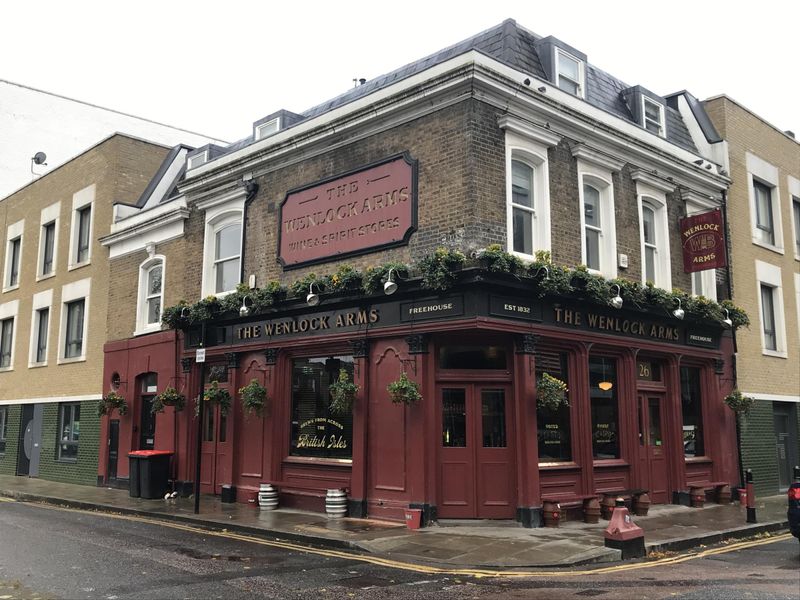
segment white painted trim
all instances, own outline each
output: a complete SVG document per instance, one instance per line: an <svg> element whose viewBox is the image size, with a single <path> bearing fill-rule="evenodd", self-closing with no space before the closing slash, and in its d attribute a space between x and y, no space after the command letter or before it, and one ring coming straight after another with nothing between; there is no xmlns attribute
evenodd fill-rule
<svg viewBox="0 0 800 600"><path fill-rule="evenodd" d="M197 168L208 162L208 155L209 157L208 149L204 151L190 156L186 159L187 171Z"/></svg>
<svg viewBox="0 0 800 600"><path fill-rule="evenodd" d="M215 236L219 229L237 222L240 224L240 244L239 257L241 274L241 262L243 258L243 250L242 243L244 238L243 234L244 196L237 199L231 200L225 203L210 202L205 205L211 207L206 212L206 220L204 240L203 267L201 291L203 297L211 295L221 297L235 290L227 290L218 294L215 289L215 274L214 270L215 254Z"/></svg>
<svg viewBox="0 0 800 600"><path fill-rule="evenodd" d="M71 225L70 246L68 260L68 271L78 268L91 263L92 251L94 243L94 238L93 233L95 221L95 216L94 203L96 191L96 183L91 185L73 194L72 208L71 213ZM79 227L78 211L86 207L90 205L89 246L87 259L79 263L75 261L77 250Z"/></svg>
<svg viewBox="0 0 800 600"><path fill-rule="evenodd" d="M254 128L254 139L259 140L270 136L280 131L281 127L281 117L275 117L275 118L258 125Z"/></svg>
<svg viewBox="0 0 800 600"><path fill-rule="evenodd" d="M636 181L640 240L641 283L645 285L647 281L645 271L645 244L643 224L643 206L646 202L654 209L656 224L656 248L657 252L656 261L656 280L652 283L657 287L672 291L670 247L668 216L666 198L662 188L653 187L640 179Z"/></svg>
<svg viewBox="0 0 800 600"><path fill-rule="evenodd" d="M796 321L798 332L798 347L800 347L800 273L793 273L795 292L796 315L797 321Z"/></svg>
<svg viewBox="0 0 800 600"><path fill-rule="evenodd" d="M2 292L7 292L18 289L23 275L23 267L24 237L25 219L21 219L7 227L7 231L5 249L5 255ZM17 275L18 279L16 284L10 286L11 266L12 254L10 250L11 243L19 238L19 251L17 269Z"/></svg>
<svg viewBox="0 0 800 600"><path fill-rule="evenodd" d="M659 111L659 134L658 132L659 137L666 138L665 110L665 106L649 97L644 94L641 94L641 107L642 121L641 126L647 129L646 107L647 103L657 107Z"/></svg>
<svg viewBox="0 0 800 600"><path fill-rule="evenodd" d="M787 175L787 183L790 211L789 218L790 218L792 234L791 245L795 259L800 261L800 254L797 249L797 240L800 239L800 232L795 224L794 211L795 197L800 204L800 180L790 175Z"/></svg>
<svg viewBox="0 0 800 600"><path fill-rule="evenodd" d="M61 202L59 201L41 210L39 228L39 244L36 271L36 282L55 276L58 270L58 253L60 225ZM53 264L52 272L46 274L42 274L45 248L44 226L54 222Z"/></svg>
<svg viewBox="0 0 800 600"><path fill-rule="evenodd" d="M573 145L571 150L573 157L580 159L587 163L591 163L611 173L618 172L624 167L625 161L619 159L604 153L583 143L578 143Z"/></svg>
<svg viewBox="0 0 800 600"><path fill-rule="evenodd" d="M86 278L62 286L61 293L61 304L59 328L59 346L57 352L57 364L65 364L85 361L87 354L89 344L88 329L90 318L90 310L91 278ZM84 314L83 333L82 354L77 357L65 358L65 351L66 334L67 322L67 304L80 299L84 299Z"/></svg>
<svg viewBox="0 0 800 600"><path fill-rule="evenodd" d="M606 168L595 163L589 163L580 158L577 162L579 195L579 209L581 237L581 263L587 265L584 185L590 185L599 191L600 231L600 240L599 249L600 269L591 271L598 273L609 279L617 278L616 228L615 223L615 199L612 173Z"/></svg>
<svg viewBox="0 0 800 600"><path fill-rule="evenodd" d="M6 302L0 305L0 321L8 319L12 319L12 329L11 352L9 367L0 367L0 373L14 370L15 358L15 351L17 342L19 299Z"/></svg>
<svg viewBox="0 0 800 600"><path fill-rule="evenodd" d="M747 179L751 225L751 232L753 244L784 255L783 236L779 182L779 172L778 168L750 152L746 152ZM770 192L775 244L771 244L761 241L758 234L754 183L755 178L772 189Z"/></svg>
<svg viewBox="0 0 800 600"><path fill-rule="evenodd" d="M21 405L45 403L45 404L56 403L68 403L94 401L102 399L103 395L101 394L93 394L73 396L42 397L28 398L21 398L6 400L0 400L0 405Z"/></svg>
<svg viewBox="0 0 800 600"><path fill-rule="evenodd" d="M576 97L583 99L586 94L585 64L584 61L558 46L554 47L555 55L554 54L555 61L554 70L556 87L561 90L560 86L561 72L560 67L561 57L563 56L577 63L578 69L578 81L575 81L570 78L564 77L569 81L576 83L578 88L578 93Z"/></svg>
<svg viewBox="0 0 800 600"><path fill-rule="evenodd" d="M138 270L139 277L137 299L136 329L133 334L135 336L156 332L161 330L161 323L150 324L146 322L147 314L147 276L150 269L160 264L162 268L161 295L161 306L162 312L164 307L164 294L166 279L166 257L163 255L154 255L141 263Z"/></svg>
<svg viewBox="0 0 800 600"><path fill-rule="evenodd" d="M756 295L758 303L758 310L759 328L763 355L783 358L787 358L786 332L781 267L759 260L755 260L756 286ZM761 284L772 287L776 342L776 350L766 349L764 330L763 315L763 308L761 296Z"/></svg>
<svg viewBox="0 0 800 600"><path fill-rule="evenodd" d="M743 390L742 395L753 397L756 401L785 402L800 403L800 396L768 394L757 392L744 392Z"/></svg>
<svg viewBox="0 0 800 600"><path fill-rule="evenodd" d="M53 322L53 310L52 306L53 298L53 290L49 289L36 294L32 297L31 320L28 365L29 368L45 366L48 364L48 360L51 350L52 350L50 340ZM47 339L47 343L45 360L37 363L36 358L39 326L38 311L45 308L49 309L48 318L47 331L46 335Z"/></svg>

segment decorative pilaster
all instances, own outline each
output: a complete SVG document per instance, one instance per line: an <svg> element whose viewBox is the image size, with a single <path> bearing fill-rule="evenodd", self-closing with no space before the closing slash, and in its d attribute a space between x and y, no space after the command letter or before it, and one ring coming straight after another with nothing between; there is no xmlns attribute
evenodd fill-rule
<svg viewBox="0 0 800 600"><path fill-rule="evenodd" d="M429 336L426 334L414 334L406 337L405 339L408 345L409 354L428 354L428 342Z"/></svg>
<svg viewBox="0 0 800 600"><path fill-rule="evenodd" d="M523 334L516 337L515 344L517 354L534 354L537 346L541 340L541 336L534 334Z"/></svg>
<svg viewBox="0 0 800 600"><path fill-rule="evenodd" d="M278 347L271 348L264 349L264 353L266 365L274 366L276 364L278 355L280 348Z"/></svg>
<svg viewBox="0 0 800 600"><path fill-rule="evenodd" d="M363 338L359 338L351 341L352 352L354 358L367 358L369 351L369 340Z"/></svg>
<svg viewBox="0 0 800 600"><path fill-rule="evenodd" d="M238 368L239 364L240 357L240 353L234 352L229 353L225 353L226 362L229 369L234 369Z"/></svg>

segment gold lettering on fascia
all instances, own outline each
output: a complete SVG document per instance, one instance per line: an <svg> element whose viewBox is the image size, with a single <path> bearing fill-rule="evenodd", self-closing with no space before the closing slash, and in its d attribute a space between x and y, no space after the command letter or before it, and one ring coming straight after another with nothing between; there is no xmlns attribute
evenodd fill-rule
<svg viewBox="0 0 800 600"><path fill-rule="evenodd" d="M525 314L531 314L531 308L527 306L523 306L514 304L504 303L504 310L508 312L513 312Z"/></svg>
<svg viewBox="0 0 800 600"><path fill-rule="evenodd" d="M679 341L679 328L653 324L639 320L605 316L592 313L588 313L584 316L581 311L557 307L554 309L556 322L577 327L585 324L588 328L607 332L628 334L668 341Z"/></svg>
<svg viewBox="0 0 800 600"><path fill-rule="evenodd" d="M236 335L238 340L257 339L264 335L269 337L301 333L310 333L339 328L372 324L376 323L380 320L380 315L377 309L371 309L346 312L336 315L335 319L330 315L317 316L284 321L268 322L262 324L244 326L236 328Z"/></svg>
<svg viewBox="0 0 800 600"><path fill-rule="evenodd" d="M411 307L407 310L409 315L420 314L434 312L440 312L454 309L453 308L453 303L442 303L438 304L423 306Z"/></svg>

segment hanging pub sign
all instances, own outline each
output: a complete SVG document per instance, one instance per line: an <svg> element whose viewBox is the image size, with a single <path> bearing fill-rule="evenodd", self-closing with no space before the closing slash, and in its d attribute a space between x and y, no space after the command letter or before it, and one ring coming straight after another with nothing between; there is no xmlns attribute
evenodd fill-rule
<svg viewBox="0 0 800 600"><path fill-rule="evenodd" d="M406 153L289 192L280 207L278 246L279 262L288 269L310 264L334 260L361 253L407 244L417 225L417 162Z"/></svg>
<svg viewBox="0 0 800 600"><path fill-rule="evenodd" d="M726 267L725 241L723 231L722 216L719 208L708 212L685 217L680 220L680 228L683 252L684 272L689 273L711 269Z"/></svg>

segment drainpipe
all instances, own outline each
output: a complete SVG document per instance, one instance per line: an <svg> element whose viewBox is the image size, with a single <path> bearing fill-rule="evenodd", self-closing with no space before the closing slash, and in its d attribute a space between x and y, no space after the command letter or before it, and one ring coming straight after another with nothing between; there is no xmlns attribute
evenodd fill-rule
<svg viewBox="0 0 800 600"><path fill-rule="evenodd" d="M246 194L243 211L242 228L241 239L242 237L242 255L240 259L240 282L245 282L244 248L246 247L246 236L247 226L246 228L248 206L254 198L259 189L258 183L251 179L242 179L239 184L245 188Z"/></svg>

